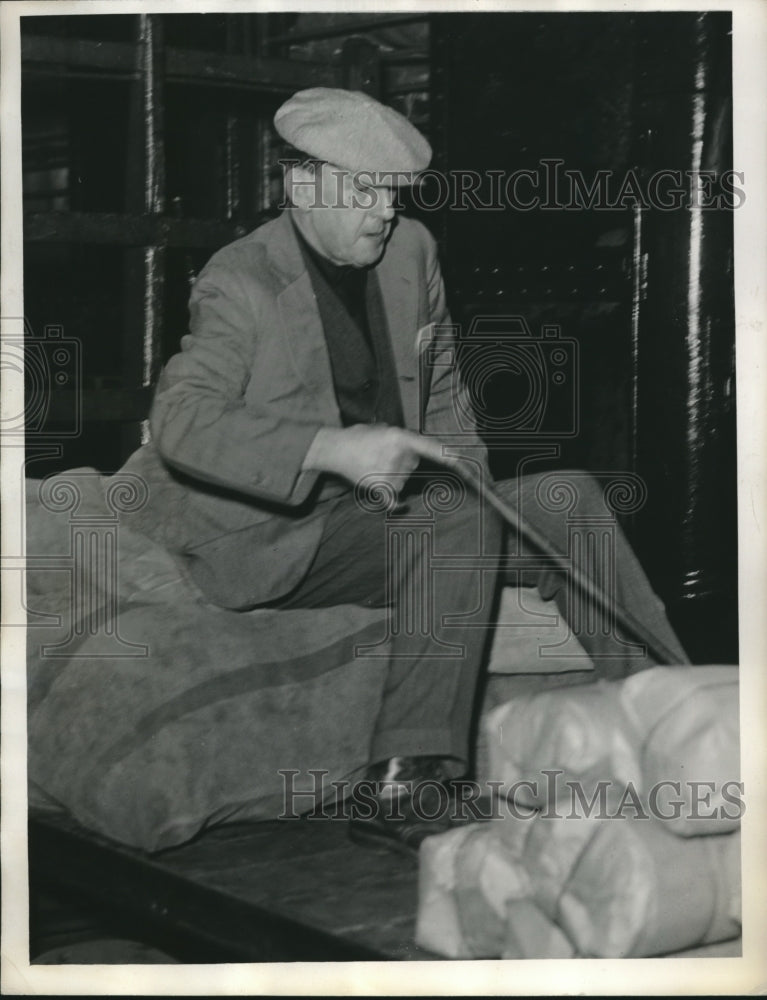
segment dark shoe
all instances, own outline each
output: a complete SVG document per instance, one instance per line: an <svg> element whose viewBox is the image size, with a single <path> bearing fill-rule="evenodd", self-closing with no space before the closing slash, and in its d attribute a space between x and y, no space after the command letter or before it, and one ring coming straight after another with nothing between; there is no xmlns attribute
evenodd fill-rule
<svg viewBox="0 0 767 1000"><path fill-rule="evenodd" d="M365 846L396 850L409 856L417 856L420 845L426 837L452 829L453 797L446 783L448 776L441 757L398 757L375 765L368 770L367 781L371 795L360 798L352 812L350 823L350 836L353 841Z"/></svg>

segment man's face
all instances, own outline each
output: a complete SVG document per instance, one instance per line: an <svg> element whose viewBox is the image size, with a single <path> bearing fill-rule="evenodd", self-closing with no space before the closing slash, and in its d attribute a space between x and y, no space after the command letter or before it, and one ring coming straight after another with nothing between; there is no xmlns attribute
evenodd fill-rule
<svg viewBox="0 0 767 1000"><path fill-rule="evenodd" d="M319 252L337 265L349 265L360 268L375 264L383 254L395 214L393 205L395 193L391 187L372 183L377 179L369 174L355 174L330 164L323 164L312 171L304 171L294 178L295 204L300 209L299 224L304 235Z"/></svg>

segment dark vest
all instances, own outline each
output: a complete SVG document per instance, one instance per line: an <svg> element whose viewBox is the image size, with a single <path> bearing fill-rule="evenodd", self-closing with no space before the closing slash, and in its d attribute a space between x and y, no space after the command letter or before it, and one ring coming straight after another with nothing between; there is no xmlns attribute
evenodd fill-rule
<svg viewBox="0 0 767 1000"><path fill-rule="evenodd" d="M344 426L360 423L381 423L403 427L404 421L391 345L377 277L373 271L338 266L320 256L296 230L298 239L316 298L330 358L336 397Z"/></svg>

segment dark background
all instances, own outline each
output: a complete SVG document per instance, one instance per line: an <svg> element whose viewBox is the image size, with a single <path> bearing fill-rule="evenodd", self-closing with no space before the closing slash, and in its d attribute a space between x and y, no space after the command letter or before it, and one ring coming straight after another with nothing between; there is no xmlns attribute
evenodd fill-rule
<svg viewBox="0 0 767 1000"><path fill-rule="evenodd" d="M718 175L732 167L730 21L728 13L352 15L319 14L137 15L26 17L22 19L25 314L33 353L28 403L37 415L27 443L30 476L85 465L113 472L139 444L156 376L186 330L189 283L213 251L269 217L280 199L279 142L271 126L272 113L290 93L307 86L343 86L366 90L401 110L431 139L438 170L513 171L556 158L588 180L605 168L618 183L632 169L644 182L658 169L708 168ZM629 200L613 209L416 212L438 237L453 315L468 343L462 362L471 367L480 351L494 351L502 359L483 386L483 422L497 475L512 475L522 457L536 466L635 472L648 486L648 501L625 526L696 662L737 662L737 589L732 211L635 209ZM514 316L523 318L533 340L549 325L569 344L567 383L550 400L540 432L494 434L516 415L530 385L526 373L502 358L516 345ZM472 323L480 317L500 317L493 345L471 344ZM548 344L535 355L548 386L553 348ZM575 427L568 387L578 390Z"/></svg>

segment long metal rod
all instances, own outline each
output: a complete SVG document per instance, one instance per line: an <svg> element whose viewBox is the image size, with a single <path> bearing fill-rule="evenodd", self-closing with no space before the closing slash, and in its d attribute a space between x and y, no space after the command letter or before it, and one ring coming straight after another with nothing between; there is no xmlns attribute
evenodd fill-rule
<svg viewBox="0 0 767 1000"><path fill-rule="evenodd" d="M603 591L578 567L573 565L571 560L556 550L544 536L472 471L457 459L444 456L441 461L454 471L512 527L531 545L542 554L552 559L556 566L570 579L577 590L604 613L614 615L615 621L632 638L647 646L659 664L671 665L680 663L680 655L670 649L626 609L620 606ZM683 662L690 663L686 657Z"/></svg>
<svg viewBox="0 0 767 1000"><path fill-rule="evenodd" d="M140 15L140 35L144 123L144 214L151 216L161 215L165 209L164 88L162 56L164 43L161 19L155 15ZM146 387L154 385L160 368L162 339L162 313L165 254L164 247L151 245L144 248L144 325L142 385Z"/></svg>

